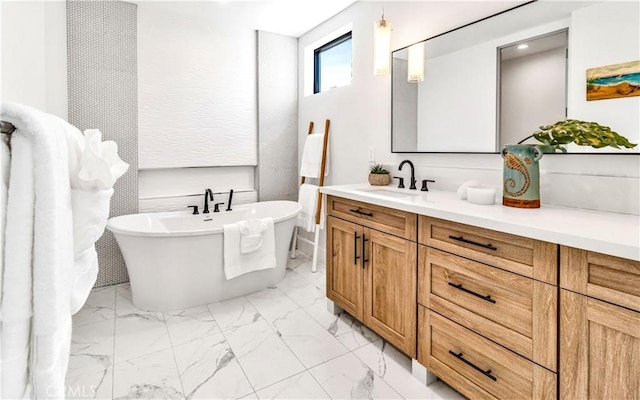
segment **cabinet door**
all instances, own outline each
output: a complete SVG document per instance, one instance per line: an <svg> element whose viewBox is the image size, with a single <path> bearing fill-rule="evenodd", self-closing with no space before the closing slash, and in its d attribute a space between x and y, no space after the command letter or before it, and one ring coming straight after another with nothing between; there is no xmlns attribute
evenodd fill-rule
<svg viewBox="0 0 640 400"><path fill-rule="evenodd" d="M363 281L363 273L361 265L362 259L362 234L363 228L356 224L329 216L327 220L327 258L327 269L326 273L327 285L327 297L354 317L362 320L363 310L362 293Z"/></svg>
<svg viewBox="0 0 640 400"><path fill-rule="evenodd" d="M560 397L567 400L606 399L640 399L640 313L565 290L561 290L560 363Z"/></svg>
<svg viewBox="0 0 640 400"><path fill-rule="evenodd" d="M363 264L365 273L364 290L364 323L408 355L415 359L416 349L416 321L417 317L416 304L416 286L417 274L416 255L417 247L416 243L377 231L365 228L363 232L363 239L366 243Z"/></svg>

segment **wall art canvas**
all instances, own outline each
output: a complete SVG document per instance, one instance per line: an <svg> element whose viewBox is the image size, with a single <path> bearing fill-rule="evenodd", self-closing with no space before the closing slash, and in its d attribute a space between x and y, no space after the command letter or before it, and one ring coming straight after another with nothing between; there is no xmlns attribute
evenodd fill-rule
<svg viewBox="0 0 640 400"><path fill-rule="evenodd" d="M586 93L587 101L640 96L640 60L587 69L586 73L587 77L586 82Z"/></svg>

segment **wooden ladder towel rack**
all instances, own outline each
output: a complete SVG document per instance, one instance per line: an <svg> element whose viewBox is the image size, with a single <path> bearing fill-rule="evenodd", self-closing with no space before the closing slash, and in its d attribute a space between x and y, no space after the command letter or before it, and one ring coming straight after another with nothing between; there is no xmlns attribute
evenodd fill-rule
<svg viewBox="0 0 640 400"><path fill-rule="evenodd" d="M313 245L312 273L317 271L317 252L322 208L322 194L318 191L316 204L315 227L315 238L313 242L304 238L299 238L301 240ZM320 166L320 173L318 179L318 188L324 186L326 166L326 159L328 147L328 143L330 120L326 119L325 124L323 142L323 147ZM291 258L295 258L295 253L296 241L298 240L298 226L296 226L294 230L294 235L291 248ZM314 126L314 122L310 120L308 131L308 135L313 134ZM301 176L301 185L306 182L306 176Z"/></svg>

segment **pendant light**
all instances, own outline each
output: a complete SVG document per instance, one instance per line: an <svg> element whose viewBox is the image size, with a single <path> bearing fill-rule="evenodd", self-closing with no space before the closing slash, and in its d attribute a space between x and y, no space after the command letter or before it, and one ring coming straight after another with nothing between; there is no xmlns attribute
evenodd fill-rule
<svg viewBox="0 0 640 400"><path fill-rule="evenodd" d="M390 71L390 32L391 28L389 23L384 18L384 8L382 11L381 20L374 22L374 72L375 76L381 76L388 75Z"/></svg>
<svg viewBox="0 0 640 400"><path fill-rule="evenodd" d="M409 82L420 82L424 81L424 42L419 42L409 47L408 52L408 74L407 78Z"/></svg>

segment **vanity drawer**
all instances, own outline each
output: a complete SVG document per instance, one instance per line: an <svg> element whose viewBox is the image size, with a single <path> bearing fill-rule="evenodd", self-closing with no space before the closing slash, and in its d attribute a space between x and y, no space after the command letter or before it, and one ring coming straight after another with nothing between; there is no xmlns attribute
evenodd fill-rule
<svg viewBox="0 0 640 400"><path fill-rule="evenodd" d="M371 204L333 196L327 196L327 214L387 233L407 239L415 242L417 238L417 218L415 214Z"/></svg>
<svg viewBox="0 0 640 400"><path fill-rule="evenodd" d="M454 222L442 220L420 215L419 220L419 243L504 269L525 276L551 284L557 285L557 262L558 246L554 244Z"/></svg>
<svg viewBox="0 0 640 400"><path fill-rule="evenodd" d="M554 286L435 249L421 245L419 251L418 276L418 303L476 332L553 371L557 371L557 350L555 345L557 336L557 290Z"/></svg>
<svg viewBox="0 0 640 400"><path fill-rule="evenodd" d="M556 374L530 361L449 320L419 305L419 338L418 361L430 371L469 398L525 399L556 399Z"/></svg>
<svg viewBox="0 0 640 400"><path fill-rule="evenodd" d="M635 310L640 312L640 262L569 247L561 246L560 269L560 283L562 288Z"/></svg>

